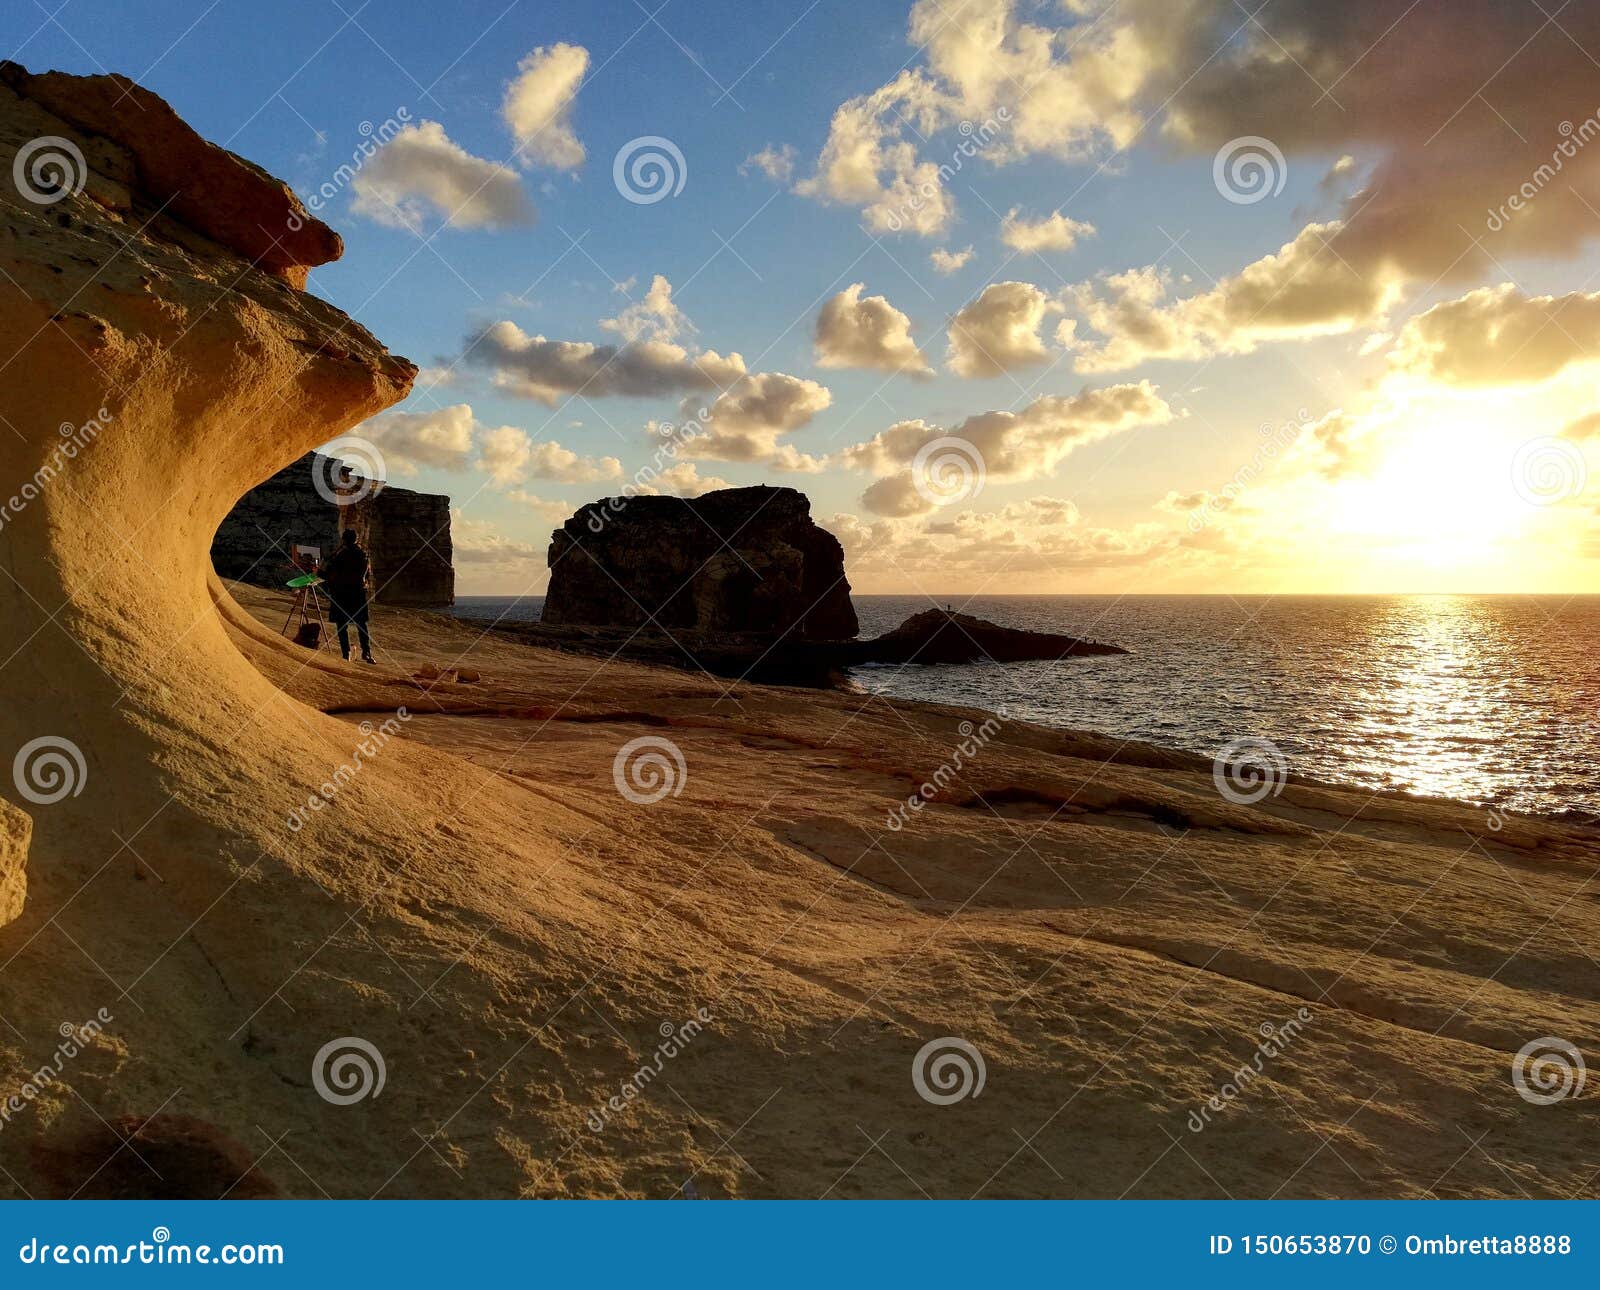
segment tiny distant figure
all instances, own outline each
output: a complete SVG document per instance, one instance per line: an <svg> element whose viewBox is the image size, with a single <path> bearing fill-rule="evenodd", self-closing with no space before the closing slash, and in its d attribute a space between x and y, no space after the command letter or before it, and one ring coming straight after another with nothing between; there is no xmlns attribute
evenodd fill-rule
<svg viewBox="0 0 1600 1290"><path fill-rule="evenodd" d="M321 573L330 604L330 617L336 629L342 654L347 661L350 657L349 626L352 622L357 626L362 662L370 664L375 662L371 652L368 622L369 617L367 589L369 560L353 529L345 529L342 535L342 543L338 550L323 563Z"/></svg>

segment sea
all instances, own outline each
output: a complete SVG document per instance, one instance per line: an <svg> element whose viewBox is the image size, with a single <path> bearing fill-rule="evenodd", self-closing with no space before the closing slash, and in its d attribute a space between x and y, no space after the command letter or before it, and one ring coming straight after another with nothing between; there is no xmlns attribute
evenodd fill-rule
<svg viewBox="0 0 1600 1290"><path fill-rule="evenodd" d="M1139 740L1213 756L1237 738L1270 740L1290 772L1340 784L1462 799L1493 808L1600 819L1600 595L1198 596L854 596L864 637L888 631L913 613L938 604L1009 626L1090 637L1124 646L1130 654L1017 664L873 665L851 670L853 685L890 696L982 708L1042 724ZM476 621L539 619L543 597L461 597L455 616Z"/></svg>

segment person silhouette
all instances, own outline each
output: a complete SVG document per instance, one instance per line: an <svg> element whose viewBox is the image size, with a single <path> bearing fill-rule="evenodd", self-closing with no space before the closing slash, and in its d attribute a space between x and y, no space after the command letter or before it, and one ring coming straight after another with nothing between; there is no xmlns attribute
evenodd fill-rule
<svg viewBox="0 0 1600 1290"><path fill-rule="evenodd" d="M331 620L337 631L342 657L350 659L349 625L353 622L357 628L362 662L370 664L376 663L371 652L367 587L370 565L367 554L359 544L356 530L345 529L339 549L324 562L320 572L329 599Z"/></svg>

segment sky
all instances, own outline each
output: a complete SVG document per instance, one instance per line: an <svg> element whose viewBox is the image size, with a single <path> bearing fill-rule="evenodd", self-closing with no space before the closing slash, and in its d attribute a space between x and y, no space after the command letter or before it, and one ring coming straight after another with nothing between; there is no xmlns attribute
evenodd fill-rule
<svg viewBox="0 0 1600 1290"><path fill-rule="evenodd" d="M1600 5L1575 0L965 0L370 2L351 0L22 0L8 7L0 41L29 69L125 73L166 98L200 132L281 176L346 241L343 259L313 271L309 285L423 369L409 399L334 442L339 454L402 485L451 496L459 595L541 593L550 531L586 500L761 483L803 489L817 521L841 538L856 592L1065 593L1587 592L1600 571Z"/></svg>

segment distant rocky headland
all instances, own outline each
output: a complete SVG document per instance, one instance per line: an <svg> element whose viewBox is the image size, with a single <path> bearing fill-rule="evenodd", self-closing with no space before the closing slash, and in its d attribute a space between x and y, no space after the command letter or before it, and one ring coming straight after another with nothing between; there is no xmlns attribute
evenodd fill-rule
<svg viewBox="0 0 1600 1290"><path fill-rule="evenodd" d="M438 607L454 603L454 577L449 498L362 479L333 458L311 451L244 494L218 528L211 545L212 563L221 578L277 588L287 580L294 545L313 545L328 554L337 546L342 529L353 528L370 556L375 600L385 604Z"/></svg>
<svg viewBox="0 0 1600 1290"><path fill-rule="evenodd" d="M1114 645L1068 636L1009 628L949 610L925 610L879 638L860 640L840 543L811 519L809 498L793 488L761 486L712 491L693 499L659 496L605 499L584 506L553 533L548 558L552 576L540 623L505 623L499 629L536 645L708 671L717 675L786 684L833 684L849 666L870 663L927 663L1010 662L1126 652Z"/></svg>

